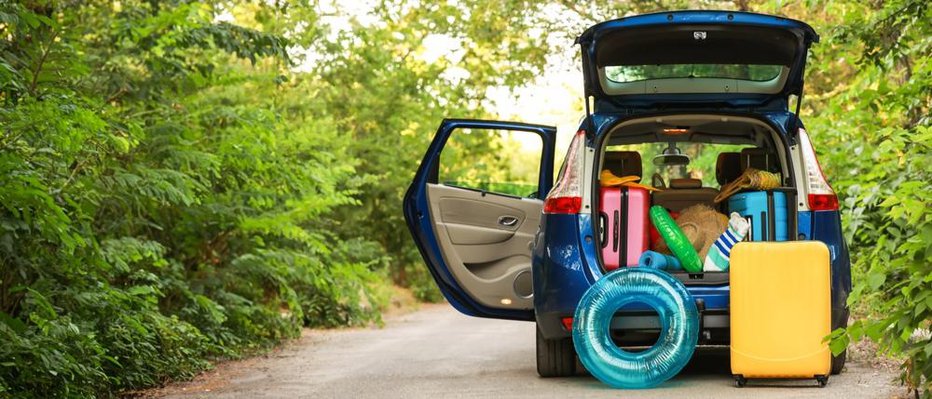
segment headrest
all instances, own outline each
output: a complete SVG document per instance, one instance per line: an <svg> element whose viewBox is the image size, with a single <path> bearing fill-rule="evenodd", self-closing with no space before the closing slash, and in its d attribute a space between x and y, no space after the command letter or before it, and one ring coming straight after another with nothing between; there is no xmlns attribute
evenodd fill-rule
<svg viewBox="0 0 932 399"><path fill-rule="evenodd" d="M774 172L779 172L779 168L776 159L776 155L772 152L766 149L760 148L744 148L740 154L740 168L742 172L750 167L760 170Z"/></svg>
<svg viewBox="0 0 932 399"><path fill-rule="evenodd" d="M604 169L607 169L617 176L621 177L626 176L642 176L642 170L641 157L639 153L635 151L607 151L605 154Z"/></svg>
<svg viewBox="0 0 932 399"><path fill-rule="evenodd" d="M688 189L701 188L702 184L701 180L697 179L684 178L680 179L670 179L670 189Z"/></svg>
<svg viewBox="0 0 932 399"><path fill-rule="evenodd" d="M716 179L720 185L724 185L736 179L742 173L741 162L741 154L736 152L723 152L718 155L716 166Z"/></svg>

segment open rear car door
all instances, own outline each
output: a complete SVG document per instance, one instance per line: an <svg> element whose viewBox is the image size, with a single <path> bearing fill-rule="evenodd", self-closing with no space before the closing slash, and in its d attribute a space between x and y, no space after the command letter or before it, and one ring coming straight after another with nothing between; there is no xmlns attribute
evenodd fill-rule
<svg viewBox="0 0 932 399"><path fill-rule="evenodd" d="M423 258L442 293L451 304L462 313L473 316L533 321L532 287L530 245L539 226L544 198L552 185L554 144L556 131L553 127L520 123L473 120L443 120L404 198L403 204L405 219Z"/></svg>

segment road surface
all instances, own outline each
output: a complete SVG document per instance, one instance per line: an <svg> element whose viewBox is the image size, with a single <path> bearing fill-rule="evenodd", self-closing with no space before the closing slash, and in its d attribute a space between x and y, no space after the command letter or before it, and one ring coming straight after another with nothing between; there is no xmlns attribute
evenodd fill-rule
<svg viewBox="0 0 932 399"><path fill-rule="evenodd" d="M850 361L844 374L831 378L826 388L817 388L814 381L770 382L765 385L750 383L747 388L735 389L729 373L727 353L700 353L679 376L654 389L633 391L615 391L587 374L569 378L543 379L536 376L534 323L481 319L462 316L446 304L422 306L422 310L388 319L383 329L310 330L301 339L266 357L225 365L192 382L170 386L157 394L175 398L357 398L536 397L576 398L581 397L709 398L716 397L808 398L812 397L861 398L887 398L905 395L902 389L891 383L895 373L881 368L873 368L861 361Z"/></svg>

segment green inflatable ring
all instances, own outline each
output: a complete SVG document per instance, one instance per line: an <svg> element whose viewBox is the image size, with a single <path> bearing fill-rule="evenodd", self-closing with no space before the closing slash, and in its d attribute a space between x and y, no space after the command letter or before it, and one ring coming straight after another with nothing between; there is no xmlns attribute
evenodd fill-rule
<svg viewBox="0 0 932 399"><path fill-rule="evenodd" d="M676 257L680 260L684 269L689 272L696 273L702 272L702 263L695 249L667 211L662 206L656 205L650 208L649 214L652 222L659 234L663 239Z"/></svg>

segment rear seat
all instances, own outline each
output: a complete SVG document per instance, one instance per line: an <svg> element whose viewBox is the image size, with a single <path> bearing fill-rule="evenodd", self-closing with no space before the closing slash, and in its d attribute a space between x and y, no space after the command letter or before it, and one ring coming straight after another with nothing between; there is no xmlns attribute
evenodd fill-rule
<svg viewBox="0 0 932 399"><path fill-rule="evenodd" d="M663 206L673 212L678 212L687 207L699 203L705 204L715 208L714 199L719 190L709 187L703 187L700 179L672 179L667 189L653 193L653 204ZM761 148L747 148L739 152L723 152L718 155L716 166L716 180L720 185L724 185L736 179L744 169L750 166L765 170L779 171L779 166L774 163L775 157L773 153ZM635 176L642 177L641 155L635 151L606 151L603 168L609 170L617 176Z"/></svg>
<svg viewBox="0 0 932 399"><path fill-rule="evenodd" d="M635 151L606 151L603 169L608 169L615 175L620 177L627 176L642 176L642 170L641 157L639 153Z"/></svg>
<svg viewBox="0 0 932 399"><path fill-rule="evenodd" d="M718 155L716 166L716 181L722 186L738 178L744 168L741 167L741 154L737 152L723 152Z"/></svg>
<svg viewBox="0 0 932 399"><path fill-rule="evenodd" d="M743 171L750 167L757 169L776 173L780 173L780 165L775 153L767 149L761 148L746 148L741 150L740 155L740 170Z"/></svg>
<svg viewBox="0 0 932 399"><path fill-rule="evenodd" d="M724 185L736 179L749 167L776 173L780 173L781 169L775 153L763 148L747 148L739 152L723 152L718 155L716 166L716 179L720 185Z"/></svg>
<svg viewBox="0 0 932 399"><path fill-rule="evenodd" d="M695 204L705 204L715 209L714 199L720 192L716 189L702 186L701 180L695 179L672 179L669 184L667 189L653 193L653 204L662 206L673 212L679 212L688 207Z"/></svg>

